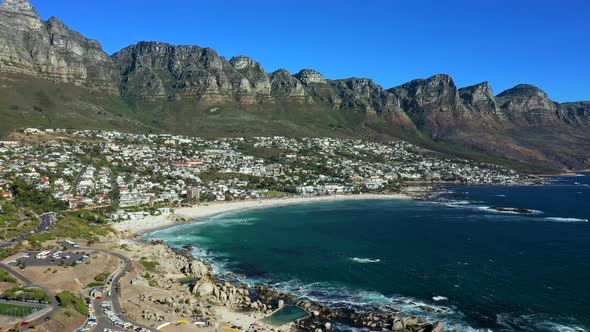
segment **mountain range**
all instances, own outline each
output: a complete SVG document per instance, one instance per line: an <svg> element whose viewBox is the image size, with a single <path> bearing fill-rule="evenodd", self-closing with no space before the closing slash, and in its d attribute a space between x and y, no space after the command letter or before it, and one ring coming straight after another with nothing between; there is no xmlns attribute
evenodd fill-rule
<svg viewBox="0 0 590 332"><path fill-rule="evenodd" d="M449 75L441 74L386 89L367 78L327 79L316 70L306 69L294 74L282 69L267 73L261 64L246 56L237 56L228 60L212 49L195 46L180 46L159 42L139 42L110 55L104 52L100 43L70 29L55 16L44 22L28 0L4 0L0 7L0 135L7 135L13 130L29 126L92 129L110 129L147 132L168 132L199 136L258 136L263 135L352 137L373 140L405 139L438 153L504 164L532 171L554 171L560 169L582 169L590 167L590 102L556 103L537 87L523 83L496 95L487 82L459 89Z"/></svg>

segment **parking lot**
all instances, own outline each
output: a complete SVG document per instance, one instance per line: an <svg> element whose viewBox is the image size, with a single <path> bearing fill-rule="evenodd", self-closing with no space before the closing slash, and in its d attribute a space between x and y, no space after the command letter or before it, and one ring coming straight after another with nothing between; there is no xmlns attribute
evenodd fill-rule
<svg viewBox="0 0 590 332"><path fill-rule="evenodd" d="M90 253L82 251L66 250L67 251L57 250L52 250L50 251L33 251L25 253L21 256L10 261L8 264L15 266L19 264L25 264L25 266L69 266L81 264L85 262L90 257Z"/></svg>

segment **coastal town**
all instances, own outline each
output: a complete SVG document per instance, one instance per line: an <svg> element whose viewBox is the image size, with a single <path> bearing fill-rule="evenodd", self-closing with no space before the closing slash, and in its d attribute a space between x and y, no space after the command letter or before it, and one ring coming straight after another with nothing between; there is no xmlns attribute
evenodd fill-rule
<svg viewBox="0 0 590 332"><path fill-rule="evenodd" d="M337 329L338 324L349 324L377 330L442 332L444 324L402 314L396 311L363 313L334 311L320 303L277 292L270 287L242 285L238 279L215 275L207 261L192 256L189 249L170 249L163 244L135 241L146 231L233 210L336 199L384 199L428 196L428 185L439 183L465 183L507 185L537 183L539 179L500 166L452 158L422 149L405 141L373 142L352 139L263 137L209 139L165 134L137 134L108 131L27 128L0 142L0 238L1 253L0 314L2 326L44 331L63 329L91 331L219 331L266 330L285 331L296 329L317 331ZM269 325L268 319L286 308L297 308L302 314L296 321ZM449 309L432 306L423 310L443 313Z"/></svg>
<svg viewBox="0 0 590 332"><path fill-rule="evenodd" d="M303 138L299 139L279 137L231 138L209 140L200 138L160 134L145 135L103 131L45 130L30 128L22 132L23 141L0 141L0 184L3 197L8 198L12 196L10 179L18 179L34 186L37 190L65 203L69 209L102 206L130 207L200 201L234 201L292 195L309 196L399 191L406 184L425 182L451 182L481 184L516 184L534 181L531 177L518 175L513 171L499 166L449 158L422 150L412 144L401 141L379 143L355 140L330 138Z"/></svg>

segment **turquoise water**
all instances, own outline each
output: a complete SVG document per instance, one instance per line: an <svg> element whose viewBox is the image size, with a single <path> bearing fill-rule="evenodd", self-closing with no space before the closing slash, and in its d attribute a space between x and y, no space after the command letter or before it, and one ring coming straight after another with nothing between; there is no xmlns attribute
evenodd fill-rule
<svg viewBox="0 0 590 332"><path fill-rule="evenodd" d="M261 321L264 323L275 326L281 326L288 323L295 321L304 317L308 316L308 313L302 309L296 306L287 306L278 310L268 317L265 318Z"/></svg>
<svg viewBox="0 0 590 332"><path fill-rule="evenodd" d="M590 176L555 178L555 184L539 187L452 186L445 188L446 192L431 202L396 200L317 203L224 214L196 224L178 226L150 234L150 239L162 239L174 246L194 245L198 247L193 254L211 258L218 270L247 274L251 283L262 281L273 284L276 288L339 307L363 308L378 303L392 303L406 312L444 321L460 330L525 331L586 331L590 325ZM495 212L488 207L512 207L536 210L536 214L526 215ZM433 314L420 308L423 304L448 309L445 314Z"/></svg>

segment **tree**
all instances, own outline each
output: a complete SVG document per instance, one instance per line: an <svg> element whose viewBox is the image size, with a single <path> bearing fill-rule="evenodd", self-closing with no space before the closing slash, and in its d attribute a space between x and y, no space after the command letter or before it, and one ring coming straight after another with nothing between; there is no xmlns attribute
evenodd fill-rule
<svg viewBox="0 0 590 332"><path fill-rule="evenodd" d="M18 260L17 263L17 267L18 267L22 270L24 270L25 269L27 265L25 261L21 260Z"/></svg>

